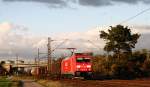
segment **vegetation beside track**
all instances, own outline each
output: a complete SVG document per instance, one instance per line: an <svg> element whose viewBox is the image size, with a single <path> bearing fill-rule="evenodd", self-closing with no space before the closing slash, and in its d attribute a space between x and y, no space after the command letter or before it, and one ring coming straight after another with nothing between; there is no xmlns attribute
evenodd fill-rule
<svg viewBox="0 0 150 87"><path fill-rule="evenodd" d="M1 76L0 79L0 87L22 87L22 84L19 80L11 78L5 76Z"/></svg>
<svg viewBox="0 0 150 87"><path fill-rule="evenodd" d="M0 77L0 87L11 87L12 83L10 80L6 79L6 77Z"/></svg>
<svg viewBox="0 0 150 87"><path fill-rule="evenodd" d="M38 80L37 82L42 85L46 87L75 87L70 85L71 84L61 83L58 79L57 81L49 80Z"/></svg>

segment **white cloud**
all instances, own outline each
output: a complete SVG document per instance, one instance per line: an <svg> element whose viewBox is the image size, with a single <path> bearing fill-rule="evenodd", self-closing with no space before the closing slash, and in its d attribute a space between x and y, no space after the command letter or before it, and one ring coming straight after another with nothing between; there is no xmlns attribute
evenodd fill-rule
<svg viewBox="0 0 150 87"><path fill-rule="evenodd" d="M53 36L53 38L58 39L69 39L66 43L61 46L68 48L66 47L68 47L71 48L69 47L73 48L77 48L77 50L82 51L97 51L102 52L103 46L104 48L104 44L105 42L101 39L99 37L99 30L101 29L97 28L92 28L94 29L91 29L85 32L77 32L63 33L55 34L55 36Z"/></svg>
<svg viewBox="0 0 150 87"><path fill-rule="evenodd" d="M108 31L106 30L110 28L109 27L104 26L100 27L97 27L89 30L85 32L75 32L67 33L63 33L55 34L58 36L54 36L54 38L61 39L66 38L71 40L69 41L65 44L63 45L66 47L74 47L80 49L78 50L84 49L84 51L94 49L96 49L92 51L96 51L103 52L103 48L105 44L105 41L104 40L99 38L99 36L100 32L98 31ZM142 34L141 35L141 37L139 39L137 44L136 45L136 49L142 49L146 48L149 49L150 47L149 48L150 40L149 41L150 33L150 26L148 25L136 25L128 27L131 29L131 32L136 33ZM90 42L89 42L86 40L90 40Z"/></svg>
<svg viewBox="0 0 150 87"><path fill-rule="evenodd" d="M0 23L0 57L7 56L15 56L17 54L24 57L33 57L31 56L35 55L34 49L35 50L37 49L33 46L39 45L37 46L40 46L40 42L42 46L41 39L44 37L36 37L32 35L32 34L27 31L24 26L17 25L7 22L2 22L4 23Z"/></svg>
<svg viewBox="0 0 150 87"><path fill-rule="evenodd" d="M39 49L43 52L46 52L47 48L46 49L47 43L47 37L34 36L33 34L29 33L29 32L26 27L18 25L13 24L8 22L2 22L4 23L0 23L0 57L5 56L15 56L17 52L21 57L34 57L37 53L37 48L41 48ZM57 40L57 41L52 42L52 47L53 49L57 47L58 45L64 41L64 39L70 39L63 44L58 47L61 48L69 48L67 47L73 48L77 48L78 51L92 51L103 52L103 48L105 44L105 42L104 40L99 38L99 31L103 30L105 31L110 27L97 27L95 28L94 28L84 32L74 32L62 33L58 33L52 36L51 35L52 39ZM131 31L135 33L136 32L141 34L141 36L137 45L136 44L136 49L150 48L149 46L150 42L149 38L150 36L150 27L147 25L143 26L131 26ZM65 52L61 50L60 51L56 50L55 53L55 54L59 54L56 52ZM66 53L61 53L64 54ZM88 41L89 40L91 41Z"/></svg>
<svg viewBox="0 0 150 87"><path fill-rule="evenodd" d="M137 33L146 34L150 34L150 26L148 25L141 25L143 26L139 25L135 25L135 26L130 27L134 29L132 31Z"/></svg>
<svg viewBox="0 0 150 87"><path fill-rule="evenodd" d="M0 35L1 37L9 33L10 30L12 26L10 23L4 22L0 24Z"/></svg>
<svg viewBox="0 0 150 87"><path fill-rule="evenodd" d="M33 44L33 48L42 48L44 44L45 45L47 42L47 40L46 39L42 39L35 44Z"/></svg>

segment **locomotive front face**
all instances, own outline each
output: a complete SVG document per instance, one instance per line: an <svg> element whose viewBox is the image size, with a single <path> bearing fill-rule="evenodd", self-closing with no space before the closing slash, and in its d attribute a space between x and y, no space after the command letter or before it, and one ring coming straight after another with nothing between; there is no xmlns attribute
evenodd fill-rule
<svg viewBox="0 0 150 87"><path fill-rule="evenodd" d="M91 71L91 58L87 57L80 57L76 58L76 71L80 71L85 72Z"/></svg>
<svg viewBox="0 0 150 87"><path fill-rule="evenodd" d="M92 71L91 67L92 69L91 64L92 66L91 61L91 57L86 56L88 57L84 56L79 56L81 57L77 57L76 60L76 69L75 76L80 77L80 76L83 77L87 77L91 76L92 72Z"/></svg>

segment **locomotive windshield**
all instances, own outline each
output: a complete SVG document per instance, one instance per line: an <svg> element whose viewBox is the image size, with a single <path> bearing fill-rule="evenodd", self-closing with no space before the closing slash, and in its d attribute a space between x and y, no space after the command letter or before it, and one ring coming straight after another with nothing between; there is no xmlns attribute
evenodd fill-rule
<svg viewBox="0 0 150 87"><path fill-rule="evenodd" d="M76 61L79 62L90 62L90 58L77 58Z"/></svg>

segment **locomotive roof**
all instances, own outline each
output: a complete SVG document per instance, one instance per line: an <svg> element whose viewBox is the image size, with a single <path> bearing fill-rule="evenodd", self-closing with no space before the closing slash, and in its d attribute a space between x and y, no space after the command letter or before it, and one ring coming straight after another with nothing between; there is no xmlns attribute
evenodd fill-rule
<svg viewBox="0 0 150 87"><path fill-rule="evenodd" d="M81 55L90 56L94 54L92 53L76 53L73 55Z"/></svg>
<svg viewBox="0 0 150 87"><path fill-rule="evenodd" d="M66 60L73 56L83 55L88 56L92 55L92 53L74 53L74 54L70 56L65 58L64 60Z"/></svg>

